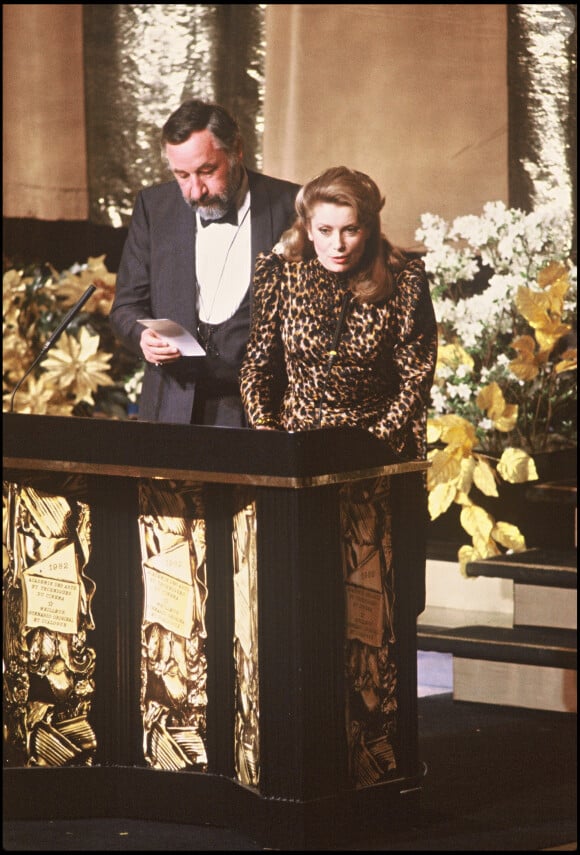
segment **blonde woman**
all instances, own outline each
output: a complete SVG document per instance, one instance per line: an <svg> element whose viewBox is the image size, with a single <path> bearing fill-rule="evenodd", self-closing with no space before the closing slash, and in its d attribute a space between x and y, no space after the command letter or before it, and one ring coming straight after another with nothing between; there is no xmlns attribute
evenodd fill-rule
<svg viewBox="0 0 580 855"><path fill-rule="evenodd" d="M394 247L381 232L380 213L385 201L373 179L363 173L343 166L330 168L303 186L296 197L297 219L272 252L258 257L254 279L251 332L240 374L242 399L251 428L300 431L333 426L354 426L368 430L405 459L423 459L426 455L426 417L436 360L437 342L436 322L423 262Z"/></svg>

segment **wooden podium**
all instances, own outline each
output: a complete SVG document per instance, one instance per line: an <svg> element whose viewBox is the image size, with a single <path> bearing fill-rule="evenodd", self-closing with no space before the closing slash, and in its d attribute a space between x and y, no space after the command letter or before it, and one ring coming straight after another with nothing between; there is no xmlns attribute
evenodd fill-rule
<svg viewBox="0 0 580 855"><path fill-rule="evenodd" d="M124 421L4 414L4 480L8 565L4 575L4 809L7 819L124 817L236 827L272 848L315 849L357 824L379 828L416 803L425 769L418 756L416 682L416 614L424 591L425 521L421 485L426 463L396 460L379 440L358 429L326 429L294 434Z"/></svg>

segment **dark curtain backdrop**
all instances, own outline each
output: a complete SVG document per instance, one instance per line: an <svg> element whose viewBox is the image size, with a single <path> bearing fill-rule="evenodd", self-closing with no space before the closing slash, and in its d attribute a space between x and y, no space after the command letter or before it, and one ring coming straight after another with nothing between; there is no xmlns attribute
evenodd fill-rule
<svg viewBox="0 0 580 855"><path fill-rule="evenodd" d="M577 182L577 36L576 4L523 4L508 6L508 35L509 145L509 204L529 211L541 204L556 201L571 211L571 224L574 247L573 257L576 258Z"/></svg>
<svg viewBox="0 0 580 855"><path fill-rule="evenodd" d="M263 121L264 47L264 10L259 5L163 4L124 5L83 5L84 74L86 109L89 220L117 227L128 224L136 192L141 186L170 178L161 156L158 133L169 114L186 98L197 97L221 102L238 117L245 140L246 164L254 168L260 165Z"/></svg>
<svg viewBox="0 0 580 855"><path fill-rule="evenodd" d="M372 174L387 194L384 227L393 241L413 249L419 215L428 210L447 218L480 211L486 201L499 200L528 209L549 200L565 204L576 224L576 6L571 4L490 5L256 4L29 5L3 4L4 81L4 261L49 261L59 268L105 252L110 270L116 270L135 193L141 186L166 177L158 146L159 126L184 97L200 95L221 101L236 113L245 133L247 164L300 183L334 162L345 162Z"/></svg>

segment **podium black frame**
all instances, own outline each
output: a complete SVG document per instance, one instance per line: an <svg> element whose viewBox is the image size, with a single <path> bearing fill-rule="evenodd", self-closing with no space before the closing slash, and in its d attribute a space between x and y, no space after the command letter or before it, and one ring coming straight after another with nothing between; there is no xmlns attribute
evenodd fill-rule
<svg viewBox="0 0 580 855"><path fill-rule="evenodd" d="M237 827L272 847L306 850L363 822L380 826L415 805L424 771L418 755L416 682L416 599L425 557L416 487L427 464L397 460L381 442L359 429L326 429L294 434L124 421L4 414L4 481L15 483L48 483L52 474L74 473L86 476L91 506L94 545L89 571L97 586L94 609L96 628L92 645L97 649L97 690L93 709L98 739L96 764L90 767L4 768L4 812L11 819L105 817L142 818ZM137 530L138 481L145 477L205 484L207 499L207 563L212 595L208 600L208 772L155 771L144 766L139 703L139 662L142 583ZM392 475L399 681L399 763L396 777L379 785L353 790L346 780L344 701L344 585L340 573L339 489L343 484ZM259 581L260 733L262 772L258 790L235 780L230 739L234 714L232 646L233 610L231 578L223 570L230 561L232 491L242 485L254 491L259 530L258 567L277 567L276 574L262 574Z"/></svg>

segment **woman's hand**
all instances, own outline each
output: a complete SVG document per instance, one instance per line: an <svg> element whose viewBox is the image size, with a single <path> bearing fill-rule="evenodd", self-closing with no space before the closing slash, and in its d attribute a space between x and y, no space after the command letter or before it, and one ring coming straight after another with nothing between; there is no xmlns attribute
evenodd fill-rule
<svg viewBox="0 0 580 855"><path fill-rule="evenodd" d="M252 427L257 430L279 430L279 425L276 419L272 417L264 416L256 419L253 423Z"/></svg>

